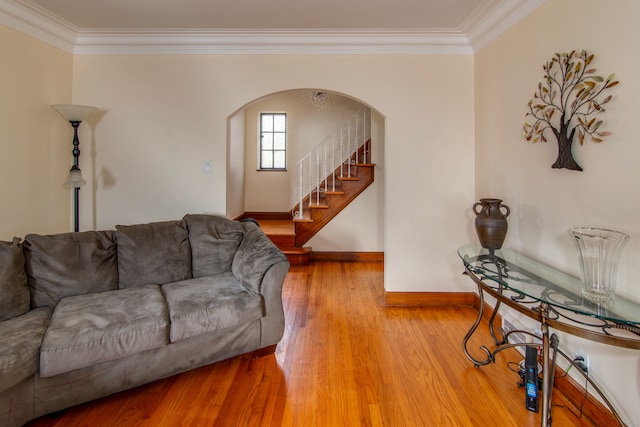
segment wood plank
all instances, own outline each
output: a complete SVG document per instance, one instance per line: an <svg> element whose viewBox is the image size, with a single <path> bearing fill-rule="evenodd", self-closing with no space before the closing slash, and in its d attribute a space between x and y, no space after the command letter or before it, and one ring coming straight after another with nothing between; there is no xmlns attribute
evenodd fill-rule
<svg viewBox="0 0 640 427"><path fill-rule="evenodd" d="M30 423L29 427L131 426L384 426L540 426L540 414L527 411L524 406L524 389L516 385L520 377L506 367L508 362L518 362L523 358L515 349L498 353L495 363L476 369L461 350L462 338L477 316L477 310L467 306L394 307L384 306L383 263L322 262L303 267L293 267L285 280L283 295L286 322L284 335L274 354L259 358L243 355L70 409L60 418L43 417ZM592 426L586 417L579 418L561 391L554 391L553 427ZM480 345L490 343L487 325L484 321L470 342L470 351L481 357Z"/></svg>
<svg viewBox="0 0 640 427"><path fill-rule="evenodd" d="M287 257L291 265L295 265L299 266L303 265L307 265L311 262L312 252L311 247L305 247L301 248L292 246L279 247L280 249Z"/></svg>
<svg viewBox="0 0 640 427"><path fill-rule="evenodd" d="M291 218L285 220L258 220L258 224L265 234L270 235L291 235L295 236L295 226Z"/></svg>
<svg viewBox="0 0 640 427"><path fill-rule="evenodd" d="M312 261L317 262L384 262L384 252L334 252L314 251L311 257Z"/></svg>
<svg viewBox="0 0 640 427"><path fill-rule="evenodd" d="M390 306L402 306L406 307L410 306L417 307L448 306L473 306L473 293L467 292L385 292L385 305Z"/></svg>
<svg viewBox="0 0 640 427"><path fill-rule="evenodd" d="M291 220L292 216L291 212L287 211L288 212L256 212L250 211L252 212L246 212L233 219L240 220L250 218L260 221L261 220Z"/></svg>

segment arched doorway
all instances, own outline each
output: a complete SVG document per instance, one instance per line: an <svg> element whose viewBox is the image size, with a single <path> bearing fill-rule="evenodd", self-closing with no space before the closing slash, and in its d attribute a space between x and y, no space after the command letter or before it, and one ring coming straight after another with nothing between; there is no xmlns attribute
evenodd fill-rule
<svg viewBox="0 0 640 427"><path fill-rule="evenodd" d="M291 210L290 186L295 174L295 165L300 158L331 133L358 110L369 109L367 105L349 96L322 89L295 89L270 94L250 102L228 118L227 216L234 218L246 212L266 212L283 213ZM354 205L343 212L313 239L314 250L341 251L383 251L383 232L384 178L383 173L377 173L374 187L366 191ZM258 152L259 116L265 112L287 112L287 170L275 172L258 171ZM377 170L383 171L384 155L384 117L372 110L371 121L372 151Z"/></svg>

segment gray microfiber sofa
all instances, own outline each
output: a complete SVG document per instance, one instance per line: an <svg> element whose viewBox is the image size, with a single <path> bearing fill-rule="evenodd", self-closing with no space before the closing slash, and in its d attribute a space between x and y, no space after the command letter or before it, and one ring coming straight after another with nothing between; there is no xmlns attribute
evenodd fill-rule
<svg viewBox="0 0 640 427"><path fill-rule="evenodd" d="M26 235L22 244L17 237L11 242L0 242L0 426L18 426L31 419L233 356L262 349L273 351L283 335L282 285L289 268L287 259L254 222L236 222L219 216L187 215L181 220L116 227L115 231L91 231L50 235Z"/></svg>

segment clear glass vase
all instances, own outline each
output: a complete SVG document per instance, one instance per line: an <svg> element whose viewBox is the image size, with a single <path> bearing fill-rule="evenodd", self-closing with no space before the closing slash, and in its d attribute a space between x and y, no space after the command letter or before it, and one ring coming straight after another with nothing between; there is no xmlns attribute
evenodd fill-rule
<svg viewBox="0 0 640 427"><path fill-rule="evenodd" d="M577 227L568 231L577 248L581 275L582 293L585 298L597 303L605 303L611 301L615 294L619 259L623 248L630 237L623 233L605 229Z"/></svg>

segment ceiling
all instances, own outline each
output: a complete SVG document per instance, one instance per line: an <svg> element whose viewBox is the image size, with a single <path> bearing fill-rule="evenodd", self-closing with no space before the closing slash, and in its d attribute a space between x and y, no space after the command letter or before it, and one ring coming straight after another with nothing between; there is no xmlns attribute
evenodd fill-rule
<svg viewBox="0 0 640 427"><path fill-rule="evenodd" d="M208 28L223 29L375 29L445 29L458 28L469 18L496 2L491 0L269 0L31 0L32 3L58 16L79 28L108 29Z"/></svg>
<svg viewBox="0 0 640 427"><path fill-rule="evenodd" d="M154 52L183 48L180 53L203 52L224 45L226 52L239 49L243 53L254 49L261 53L290 52L307 49L312 53L353 53L364 48L363 53L470 53L497 36L541 4L544 0L233 0L0 0L0 22L77 53L110 53L151 46Z"/></svg>

